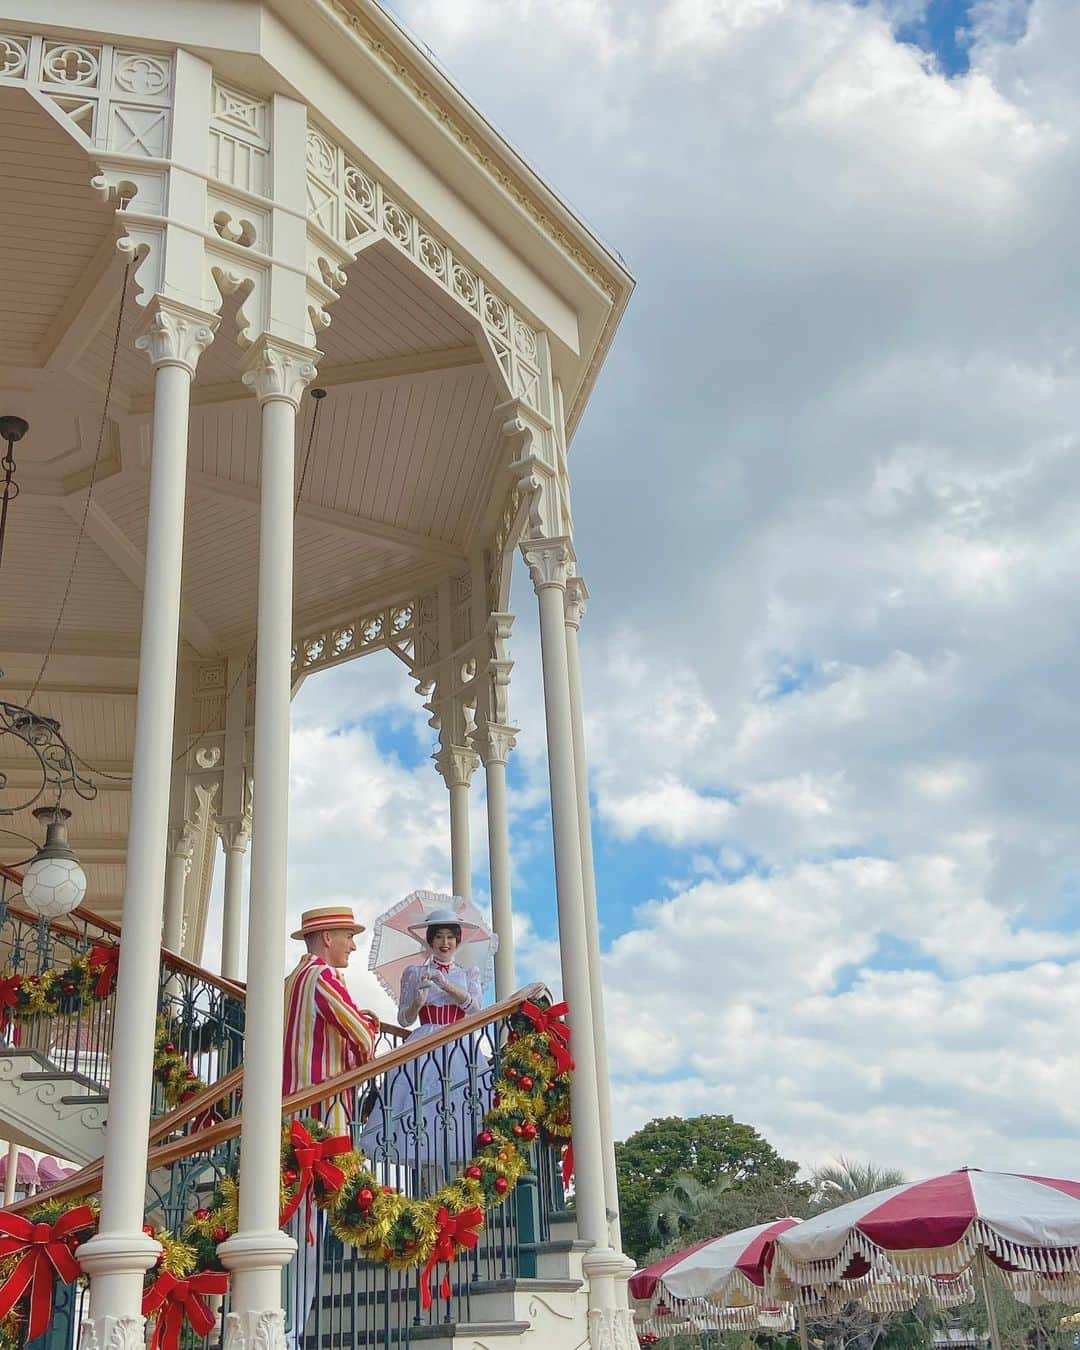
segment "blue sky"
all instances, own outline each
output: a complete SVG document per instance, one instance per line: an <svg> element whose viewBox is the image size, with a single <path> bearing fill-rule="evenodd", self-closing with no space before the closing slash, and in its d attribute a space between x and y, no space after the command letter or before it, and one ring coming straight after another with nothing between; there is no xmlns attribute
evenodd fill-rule
<svg viewBox="0 0 1080 1350"><path fill-rule="evenodd" d="M398 11L506 135L629 260L639 287L571 451L577 549L592 595L582 641L613 1087L620 1134L661 1113L732 1110L806 1165L845 1153L923 1173L961 1164L1069 1171L1080 1114L1067 1085L1078 1080L1080 836L1076 833L1080 562L1080 262L1074 226L1080 152L1080 7L1069 0L513 0L398 0ZM291 904L349 899L369 919L413 887L449 885L447 795L430 762L433 740L403 667L376 656L312 679L295 702ZM510 769L519 976L558 980L535 601L520 575L515 584L511 714L522 730ZM486 894L482 774L471 792L476 892Z"/></svg>

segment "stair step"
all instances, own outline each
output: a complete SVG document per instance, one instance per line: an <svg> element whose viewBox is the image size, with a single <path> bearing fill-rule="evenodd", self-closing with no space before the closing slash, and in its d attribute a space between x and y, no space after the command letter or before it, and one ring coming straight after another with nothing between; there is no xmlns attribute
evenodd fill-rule
<svg viewBox="0 0 1080 1350"><path fill-rule="evenodd" d="M460 1322L449 1322L392 1329L388 1332L380 1329L365 1331L351 1329L306 1336L303 1343L306 1350L346 1350L346 1347L377 1346L389 1343L407 1345L414 1341L451 1340L457 1337L487 1337L520 1336L531 1329L528 1321Z"/></svg>
<svg viewBox="0 0 1080 1350"><path fill-rule="evenodd" d="M540 1242L521 1242L520 1247L521 1252L540 1255L553 1254L562 1255L590 1250L594 1244L586 1239L552 1239Z"/></svg>
<svg viewBox="0 0 1080 1350"><path fill-rule="evenodd" d="M102 1084L76 1071L63 1071L53 1067L47 1070L24 1071L20 1076L27 1081L69 1081L84 1087L95 1095L100 1095Z"/></svg>
<svg viewBox="0 0 1080 1350"><path fill-rule="evenodd" d="M528 1277L509 1277L504 1279L494 1280L475 1280L468 1286L471 1297L477 1297L488 1294L511 1293L517 1292L528 1293L576 1293L582 1286L583 1282L575 1279L559 1279Z"/></svg>

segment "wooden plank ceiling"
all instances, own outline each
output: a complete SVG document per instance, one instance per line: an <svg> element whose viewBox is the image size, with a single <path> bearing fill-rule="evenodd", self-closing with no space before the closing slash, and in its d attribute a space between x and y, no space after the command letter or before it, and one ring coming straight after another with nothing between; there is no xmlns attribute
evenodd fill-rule
<svg viewBox="0 0 1080 1350"><path fill-rule="evenodd" d="M0 577L0 697L20 702L30 689L68 591L52 657L33 707L61 720L65 734L88 762L107 772L94 803L80 803L71 831L90 878L89 900L107 915L118 915L129 807L125 777L131 761L146 524L152 385L150 362L132 346L141 314L132 291L125 297L112 400L103 420L103 404L119 309L123 264L115 249L116 220L88 185L95 168L62 129L21 91L0 89L0 281L5 293L4 323L0 327L0 413L22 414L32 425L16 454L21 495L13 504ZM297 445L304 483L295 524L296 625L307 630L427 586L473 548L499 452L498 394L469 319L391 248L377 245L357 257L322 342L319 383L328 389L309 454L307 443L315 402L305 399ZM218 337L202 358L193 396L184 566L182 635L187 654L245 653L255 637L258 492L258 408L240 380L243 353L235 343L235 297L224 304ZM1 820L0 862L20 861L41 828L26 813ZM96 458L96 478L89 506L86 485ZM18 758L2 741L0 763ZM87 528L75 556L83 514Z"/></svg>

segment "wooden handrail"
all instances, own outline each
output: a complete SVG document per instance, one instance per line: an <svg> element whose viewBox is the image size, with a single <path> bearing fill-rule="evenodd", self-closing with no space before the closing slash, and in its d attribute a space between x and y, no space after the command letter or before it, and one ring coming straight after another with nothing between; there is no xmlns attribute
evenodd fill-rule
<svg viewBox="0 0 1080 1350"><path fill-rule="evenodd" d="M246 984L213 973L162 946L160 960L170 969L204 981L230 997L243 1001L246 996ZM66 919L77 919L100 928L103 935L113 938L118 943L121 939L121 927L83 906L78 906ZM50 932L69 938L80 936L77 929L62 920L48 920L47 926ZM39 917L15 905L9 905L6 913L34 925L39 922ZM0 864L0 876L21 885L23 877L16 869Z"/></svg>
<svg viewBox="0 0 1080 1350"><path fill-rule="evenodd" d="M411 1042L406 1042L356 1068L284 1098L282 1104L283 1117L296 1114L321 1101L343 1093L474 1030L490 1025L519 1010L522 1004L547 991L541 983L528 986L505 999ZM205 1152L241 1134L243 1114L149 1150L147 1172L168 1165L199 1152ZM99 1158L75 1175L13 1205L9 1212L22 1213L43 1202L93 1194L101 1181L103 1164ZM240 1085L244 1071L239 1068L156 1122L150 1130L150 1142L177 1128L179 1114L185 1119L214 1104L224 1093Z"/></svg>

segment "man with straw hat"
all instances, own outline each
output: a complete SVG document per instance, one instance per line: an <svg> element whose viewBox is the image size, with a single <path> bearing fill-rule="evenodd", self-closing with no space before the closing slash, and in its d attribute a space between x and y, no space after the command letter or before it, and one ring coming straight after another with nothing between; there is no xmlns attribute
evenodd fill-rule
<svg viewBox="0 0 1080 1350"><path fill-rule="evenodd" d="M352 999L341 976L356 948L355 936L364 930L349 907L334 906L307 910L302 914L300 928L290 936L305 943L307 951L285 982L285 1022L283 1096L316 1085L367 1062L372 1056L381 1021L374 1012L359 1009ZM287 1340L288 1350L298 1350L318 1288L319 1248L312 1239L309 1225L301 1225L299 1212L290 1224L302 1251L292 1275L292 1319ZM321 1119L333 1135L348 1134L351 1114L349 1097L316 1104L303 1113ZM325 1218L320 1215L315 1226L320 1236L325 1233Z"/></svg>
<svg viewBox="0 0 1080 1350"><path fill-rule="evenodd" d="M305 943L307 951L285 981L285 1028L283 1092L286 1096L305 1087L318 1084L367 1062L372 1056L380 1024L377 1014L357 1007L338 972L345 969L356 947L355 936L364 930L349 907L333 906L304 911L299 929L290 936ZM344 1101L314 1107L310 1114L322 1117L334 1133L346 1133L350 1114Z"/></svg>

